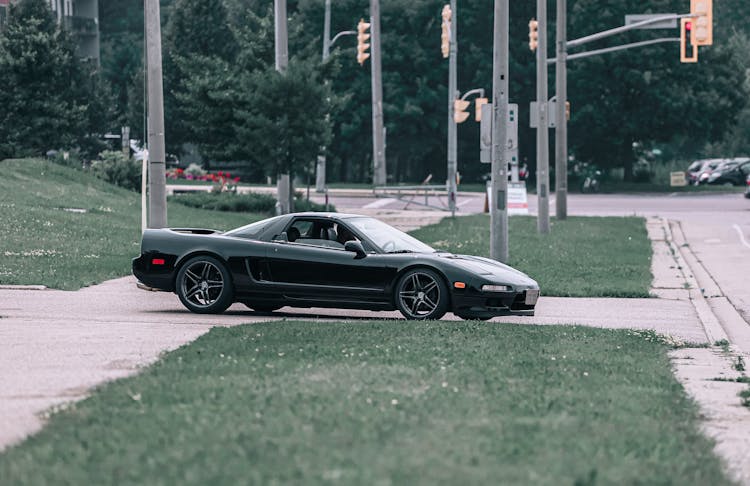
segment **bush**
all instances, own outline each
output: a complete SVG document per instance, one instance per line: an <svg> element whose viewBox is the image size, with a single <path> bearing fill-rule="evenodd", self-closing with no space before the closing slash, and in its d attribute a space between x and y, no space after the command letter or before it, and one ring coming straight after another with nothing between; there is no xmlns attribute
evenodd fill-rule
<svg viewBox="0 0 750 486"><path fill-rule="evenodd" d="M269 213L273 213L275 209L276 200L272 195L266 194L251 193L247 194L237 194L230 192L196 192L198 191L173 196L169 199L182 204L191 207L213 210L236 212Z"/></svg>
<svg viewBox="0 0 750 486"><path fill-rule="evenodd" d="M244 212L274 214L276 207L276 199L273 195L256 193L238 194L231 192L210 192L196 191L172 196L169 200L191 207L212 210L235 212ZM295 212L311 211L320 212L324 211L326 206L305 200L300 193L296 193L295 198ZM329 211L335 211L334 206L329 204Z"/></svg>
<svg viewBox="0 0 750 486"><path fill-rule="evenodd" d="M334 212L336 211L335 207L331 204L328 205L328 209L326 211L325 205L313 202L302 197L301 193L295 193L294 212L305 212L309 211L314 212Z"/></svg>
<svg viewBox="0 0 750 486"><path fill-rule="evenodd" d="M140 192L141 186L141 164L137 162L130 160L120 151L104 151L99 154L100 159L92 162L90 171L97 177L118 186L135 191Z"/></svg>
<svg viewBox="0 0 750 486"><path fill-rule="evenodd" d="M57 151L54 156L51 157L50 160L57 164L68 167L78 169L83 169L83 160L81 154L79 150L72 150L70 151Z"/></svg>

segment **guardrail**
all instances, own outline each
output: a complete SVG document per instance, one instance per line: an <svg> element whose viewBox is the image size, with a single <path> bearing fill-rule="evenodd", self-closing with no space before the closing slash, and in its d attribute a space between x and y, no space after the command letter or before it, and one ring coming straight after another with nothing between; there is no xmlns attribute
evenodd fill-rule
<svg viewBox="0 0 750 486"><path fill-rule="evenodd" d="M373 188L373 194L377 197L387 197L396 199L400 201L407 201L403 209L407 209L409 205L414 204L440 210L450 210L448 203L449 194L445 185L432 185L420 184L422 185L404 186L377 186ZM436 198L440 205L430 204L430 197ZM415 199L424 197L424 203Z"/></svg>

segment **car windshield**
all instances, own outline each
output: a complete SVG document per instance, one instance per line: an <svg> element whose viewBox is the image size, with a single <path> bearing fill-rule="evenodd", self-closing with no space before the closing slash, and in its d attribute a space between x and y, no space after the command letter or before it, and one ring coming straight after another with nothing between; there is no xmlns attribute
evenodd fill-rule
<svg viewBox="0 0 750 486"><path fill-rule="evenodd" d="M356 218L346 219L346 223L354 227L358 231L369 238L379 249L386 253L395 253L416 252L421 253L434 252L434 249L409 235L398 230L376 219L367 217L358 217Z"/></svg>

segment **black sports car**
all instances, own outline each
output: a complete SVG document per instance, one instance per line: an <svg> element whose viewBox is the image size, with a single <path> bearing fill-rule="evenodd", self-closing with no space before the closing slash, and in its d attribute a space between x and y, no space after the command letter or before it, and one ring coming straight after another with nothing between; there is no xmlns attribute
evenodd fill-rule
<svg viewBox="0 0 750 486"><path fill-rule="evenodd" d="M300 307L327 307L378 310L398 310L408 319L440 319L448 310L465 319L484 319L504 315L533 315L539 292L539 285L525 274L491 259L437 251L416 239L374 218L340 213L297 213L270 218L226 232L203 229L149 229L143 234L141 255L133 260L133 271L141 288L176 292L185 307L195 313L221 313L234 302L241 302L258 311L269 312L285 306Z"/></svg>

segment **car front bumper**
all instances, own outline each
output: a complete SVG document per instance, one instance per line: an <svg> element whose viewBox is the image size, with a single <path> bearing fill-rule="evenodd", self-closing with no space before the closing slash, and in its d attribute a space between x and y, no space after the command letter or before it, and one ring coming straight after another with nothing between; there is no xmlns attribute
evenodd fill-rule
<svg viewBox="0 0 750 486"><path fill-rule="evenodd" d="M454 292L452 301L453 313L466 317L487 318L499 316L533 316L539 295L539 288L535 289L527 289L504 292L484 292L474 289L469 289L463 292Z"/></svg>

